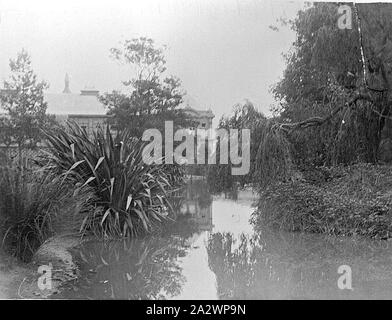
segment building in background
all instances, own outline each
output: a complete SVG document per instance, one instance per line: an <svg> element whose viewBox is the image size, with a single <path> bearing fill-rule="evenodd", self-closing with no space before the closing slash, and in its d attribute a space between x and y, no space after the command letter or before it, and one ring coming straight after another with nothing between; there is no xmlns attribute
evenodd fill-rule
<svg viewBox="0 0 392 320"><path fill-rule="evenodd" d="M55 115L57 121L62 124L66 123L68 120L76 123L85 130L91 136L94 130L100 127L103 128L107 125L108 121L112 116L106 115L105 106L98 100L99 91L93 88L86 88L77 93L73 93L70 89L70 83L68 74L65 75L65 85L62 93L51 93L45 94L45 99L48 104L47 113Z"/></svg>
<svg viewBox="0 0 392 320"><path fill-rule="evenodd" d="M191 129L205 129L207 130L212 128L212 121L214 117L214 115L211 109L205 110L197 110L193 108L188 105L188 106L184 109L189 119L195 121L197 125L197 127Z"/></svg>
<svg viewBox="0 0 392 320"><path fill-rule="evenodd" d="M98 127L105 127L111 116L106 114L105 106L98 100L99 92L98 90L91 88L87 88L80 91L80 93L72 93L70 86L70 82L68 74L65 74L64 89L62 93L53 93L45 94L45 99L48 104L47 114L55 114L57 122L62 123L69 121L75 122L83 128L90 134ZM195 122L197 127L191 129L208 129L212 128L212 119L215 117L211 110L198 110L189 106L184 109L189 118Z"/></svg>
<svg viewBox="0 0 392 320"><path fill-rule="evenodd" d="M65 74L64 87L62 93L45 93L45 100L47 103L47 114L54 115L56 120L61 124L65 124L68 120L76 123L85 130L90 136L98 127L105 128L108 123L108 121L112 116L106 114L105 106L99 101L99 90L92 88L86 88L77 93L73 93L70 88L70 82L68 74ZM194 121L197 126L190 129L205 129L207 130L212 128L212 121L214 115L211 109L205 110L198 110L187 105L188 106L184 109L189 119ZM7 117L4 113L2 116Z"/></svg>

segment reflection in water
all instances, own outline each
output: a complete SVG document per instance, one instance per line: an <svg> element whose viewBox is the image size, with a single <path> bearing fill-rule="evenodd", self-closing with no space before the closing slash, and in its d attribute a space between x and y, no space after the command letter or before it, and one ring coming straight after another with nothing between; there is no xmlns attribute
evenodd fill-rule
<svg viewBox="0 0 392 320"><path fill-rule="evenodd" d="M335 238L295 233L278 233L265 230L258 235L248 236L243 235L236 239L229 233L217 233L211 235L208 244L208 251L209 265L216 275L218 295L225 299L373 299L392 298L392 249L377 242ZM337 284L338 278L342 275L337 272L340 265L348 265L352 267L353 290L340 290Z"/></svg>
<svg viewBox="0 0 392 320"><path fill-rule="evenodd" d="M203 181L193 181L173 200L176 222L171 224L158 235L125 241L100 242L96 241L84 244L76 252L82 271L81 279L62 293L62 298L127 299L269 299L275 298L290 299L303 298L307 299L342 298L392 298L392 249L389 242L377 241L363 241L347 238L333 238L313 234L279 233L262 228L255 233L249 220L253 210L251 206L254 195L251 191L241 191L229 197L218 196L212 197ZM339 275L337 271L340 265L348 265L352 267L353 286L354 290L340 290L337 285Z"/></svg>
<svg viewBox="0 0 392 320"><path fill-rule="evenodd" d="M118 299L159 299L168 298L179 295L181 291L181 287L185 280L178 259L185 256L190 249L189 238L197 229L193 223L180 217L176 223L167 228L166 232L170 233L169 237L154 236L137 239L118 241L92 241L84 244L76 250L75 255L83 271L83 275L76 286L72 285L63 294L64 298Z"/></svg>
<svg viewBox="0 0 392 320"><path fill-rule="evenodd" d="M183 201L182 205L179 209L179 214L189 216L191 220L197 223L198 227L200 231L211 231L213 227L212 218L212 197L208 190L204 181L202 180L194 180L189 182L186 186L182 197Z"/></svg>
<svg viewBox="0 0 392 320"><path fill-rule="evenodd" d="M181 286L185 280L181 273L181 269L177 262L177 258L185 255L187 247L185 242L180 238L173 238L168 239L160 238L138 239L126 242L93 242L85 244L78 253L83 267L86 272L77 287L73 287L67 292L68 296L73 298L116 299L161 299L167 296L174 296L180 293Z"/></svg>
<svg viewBox="0 0 392 320"><path fill-rule="evenodd" d="M84 244L74 252L84 274L76 285L70 285L62 294L62 298L120 299L160 299L171 298L180 295L182 286L185 281L180 259L186 255L202 231L212 229L212 197L206 190L204 182L196 180L186 185L179 196L173 200L173 207L176 211L176 222L166 226L161 234L143 238L124 241L112 241L108 242L92 241Z"/></svg>

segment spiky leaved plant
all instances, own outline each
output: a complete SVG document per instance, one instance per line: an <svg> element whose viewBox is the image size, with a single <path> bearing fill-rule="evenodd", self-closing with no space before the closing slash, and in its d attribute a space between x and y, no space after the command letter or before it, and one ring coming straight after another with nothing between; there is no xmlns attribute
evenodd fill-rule
<svg viewBox="0 0 392 320"><path fill-rule="evenodd" d="M97 210L84 220L81 229L93 231L106 236L132 236L138 233L151 231L163 221L171 208L168 198L181 179L181 172L176 168L161 164L146 165L142 156L145 143L132 137L126 131L118 136L120 143L115 143L109 128L103 129L98 128L91 137L80 127L75 123L69 123L66 128L59 128L55 131L45 133L49 144L46 161L51 171L74 181L76 187L87 185L94 189L97 200L95 205L103 210Z"/></svg>

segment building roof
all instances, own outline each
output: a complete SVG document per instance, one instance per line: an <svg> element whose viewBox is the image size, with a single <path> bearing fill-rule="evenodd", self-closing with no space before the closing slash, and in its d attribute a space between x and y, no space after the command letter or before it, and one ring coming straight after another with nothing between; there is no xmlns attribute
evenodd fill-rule
<svg viewBox="0 0 392 320"><path fill-rule="evenodd" d="M214 118L215 116L211 110L197 110L188 106L184 109L185 112L195 118Z"/></svg>
<svg viewBox="0 0 392 320"><path fill-rule="evenodd" d="M115 117L113 116L115 115L99 114L69 114L68 117L68 119L72 119L76 118L80 119L84 118L93 119L107 119Z"/></svg>
<svg viewBox="0 0 392 320"><path fill-rule="evenodd" d="M61 93L57 94L49 93L45 95L45 99L48 104L47 113L50 114L63 115L74 114L97 115L105 115L106 111L103 104L99 102L97 96L93 95L87 95L68 93Z"/></svg>

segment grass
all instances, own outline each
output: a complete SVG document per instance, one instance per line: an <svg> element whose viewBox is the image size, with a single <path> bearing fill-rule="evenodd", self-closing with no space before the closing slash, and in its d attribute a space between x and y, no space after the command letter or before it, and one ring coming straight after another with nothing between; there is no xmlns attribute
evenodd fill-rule
<svg viewBox="0 0 392 320"><path fill-rule="evenodd" d="M38 247L47 239L56 234L78 232L84 217L89 214L92 209L91 202L95 196L88 187L78 188L77 190L61 178L48 174L44 169L32 171L19 169L15 167L0 167L0 233L3 246L9 253L26 261L30 259Z"/></svg>
<svg viewBox="0 0 392 320"><path fill-rule="evenodd" d="M292 182L282 182L273 184L261 191L257 210L253 215L253 223L260 228L265 225L284 230L351 236L356 235L379 239L387 239L392 237L392 174L390 166L359 164L358 165L319 170L316 175L306 174L303 180Z"/></svg>

